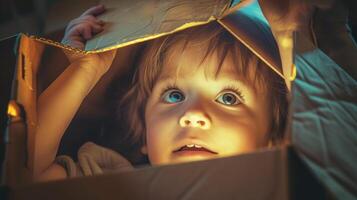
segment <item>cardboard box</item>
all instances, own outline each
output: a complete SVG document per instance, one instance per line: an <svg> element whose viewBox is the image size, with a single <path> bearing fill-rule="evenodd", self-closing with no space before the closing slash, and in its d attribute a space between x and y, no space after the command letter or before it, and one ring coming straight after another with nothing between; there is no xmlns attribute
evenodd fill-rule
<svg viewBox="0 0 357 200"><path fill-rule="evenodd" d="M264 199L285 200L311 199L316 200L321 199L327 199L327 194L321 185L317 182L299 159L291 148L281 148L244 155L182 164L138 169L134 171L115 174L110 174L98 176L76 178L59 181L6 188L2 188L2 196L9 200L34 199L67 199L69 200L74 199L141 199L241 199L260 200Z"/></svg>
<svg viewBox="0 0 357 200"><path fill-rule="evenodd" d="M83 125L107 116L110 105L104 99L106 87L114 80L123 80L123 91L129 83L129 78L124 76L129 73L135 52L139 50L144 42L191 27L200 25L216 20L251 50L279 75L283 77L278 51L270 32L269 38L259 37L258 31L267 31L267 25L247 26L253 21L243 13L247 11L242 3L230 8L232 2L227 0L169 1L139 0L133 1L103 1L111 11L101 16L109 24L106 30L87 43L85 52L44 38L22 34L2 41L0 47L7 59L2 59L2 66L8 71L2 80L4 88L1 93L1 130L5 138L2 142L6 148L2 175L4 186L1 193L6 199L22 199L30 197L36 199L92 199L103 198L112 199L116 198L131 199L218 199L326 199L326 193L300 161L290 147L285 147L226 158L175 165L138 169L131 172L99 176L78 178L32 185L32 173L29 169L34 163L26 163L35 150L37 114L36 105L38 95L64 70L68 63L62 49L79 53L96 53L118 48L117 57L111 69L96 86L84 102L67 132L76 130L82 133L74 137L65 134L60 152L74 155L80 145L86 140L95 138L88 135ZM16 47L16 57L8 50ZM146 19L151 17L153 22L148 27ZM3 110L10 101L8 114ZM12 94L10 94L10 85L12 85ZM132 24L138 24L132 28Z"/></svg>

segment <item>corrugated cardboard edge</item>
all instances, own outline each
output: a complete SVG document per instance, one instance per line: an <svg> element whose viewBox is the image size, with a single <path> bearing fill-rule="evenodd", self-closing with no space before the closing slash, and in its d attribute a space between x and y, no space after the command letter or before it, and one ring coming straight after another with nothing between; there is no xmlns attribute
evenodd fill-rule
<svg viewBox="0 0 357 200"><path fill-rule="evenodd" d="M260 53L256 51L254 47L251 46L242 39L223 23L222 22L221 20L218 20L218 23L222 26L228 31L242 43L259 58L266 64L275 72L281 77L284 79L285 79L284 75L280 72L267 60L262 56L261 55Z"/></svg>
<svg viewBox="0 0 357 200"><path fill-rule="evenodd" d="M23 34L30 38L34 40L38 41L47 45L55 46L56 47L70 51L75 53L88 54L98 53L112 50L128 46L139 43L158 38L164 36L172 34L189 28L206 24L213 21L217 21L220 18L227 15L227 13L230 13L240 8L243 4L244 3L239 3L230 9L229 8L230 4L231 6L232 0L231 3L227 4L226 6L222 8L218 17L214 16L211 16L208 20L204 21L195 21L187 23L184 24L178 27L171 31L165 32L160 33L152 35L146 35L134 40L119 44L96 50L84 50L72 47L52 40L37 36L33 35Z"/></svg>
<svg viewBox="0 0 357 200"><path fill-rule="evenodd" d="M131 41L120 44L118 44L101 49L95 50L86 51L86 53L98 53L120 48L143 42L155 39L168 35L187 29L193 27L206 24L212 21L214 21L218 19L212 15L207 21L201 21L191 22L184 24L173 30L168 32L165 32L157 34L144 36L141 38L136 39Z"/></svg>
<svg viewBox="0 0 357 200"><path fill-rule="evenodd" d="M213 16L211 16L207 21L203 21L193 22L187 23L171 31L157 34L144 36L141 38L136 39L131 41L119 44L96 50L84 50L76 48L48 39L32 35L30 35L24 34L28 37L32 39L48 45L54 46L60 48L76 53L89 54L98 53L112 50L116 49L121 48L150 40L159 38L163 36L169 35L183 30L193 27L206 24L213 21L217 20L217 18Z"/></svg>

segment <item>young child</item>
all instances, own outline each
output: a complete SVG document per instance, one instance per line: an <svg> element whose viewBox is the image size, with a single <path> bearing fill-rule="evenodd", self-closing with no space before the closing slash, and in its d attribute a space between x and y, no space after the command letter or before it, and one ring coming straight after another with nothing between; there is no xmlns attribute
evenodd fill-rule
<svg viewBox="0 0 357 200"><path fill-rule="evenodd" d="M122 99L118 109L124 115L119 118L125 120L117 123L128 123L130 130L128 134L131 143L139 145L142 154L147 155L151 165L159 165L186 162L235 155L278 144L282 141L287 110L286 87L283 79L274 72L235 38L217 23L213 22L206 25L192 28L148 42L138 64L131 88ZM68 55L71 64L67 68L39 97L38 106L38 125L34 163L34 175L36 180L46 180L57 179L81 174L76 173L78 167L70 158L56 159L59 143L66 129L79 107L82 101L110 66L115 56L115 50L99 54L83 55ZM89 143L80 148L79 165L81 173L85 175L100 173L118 168L129 168L129 162L114 151ZM103 6L97 6L88 10L68 25L63 42L74 47L83 48L86 40L102 30L103 22L95 18L105 10ZM51 117L56 113L56 118ZM108 168L107 163L112 163Z"/></svg>

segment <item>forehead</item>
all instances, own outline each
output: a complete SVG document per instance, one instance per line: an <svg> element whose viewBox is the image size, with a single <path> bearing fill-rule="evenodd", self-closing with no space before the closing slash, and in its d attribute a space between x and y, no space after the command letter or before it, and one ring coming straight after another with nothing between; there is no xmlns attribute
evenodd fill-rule
<svg viewBox="0 0 357 200"><path fill-rule="evenodd" d="M219 56L218 49L208 49L208 44L198 42L185 44L182 42L178 42L171 47L164 58L162 71L161 71L159 79L174 78L181 78L188 77L193 74L199 71L203 74L206 79L217 79L221 78L238 79L240 78L238 74L235 71L232 53L228 52L225 56L221 57Z"/></svg>

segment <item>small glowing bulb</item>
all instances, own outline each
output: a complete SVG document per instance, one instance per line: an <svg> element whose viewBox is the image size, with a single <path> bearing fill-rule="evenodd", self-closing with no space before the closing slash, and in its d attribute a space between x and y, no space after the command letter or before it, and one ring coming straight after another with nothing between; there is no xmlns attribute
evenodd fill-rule
<svg viewBox="0 0 357 200"><path fill-rule="evenodd" d="M281 45L283 48L288 48L292 47L292 38L288 37L282 37L282 39L281 37L279 41Z"/></svg>
<svg viewBox="0 0 357 200"><path fill-rule="evenodd" d="M11 101L10 100L8 107L7 114L11 117L18 117L19 115L19 109L15 102Z"/></svg>

